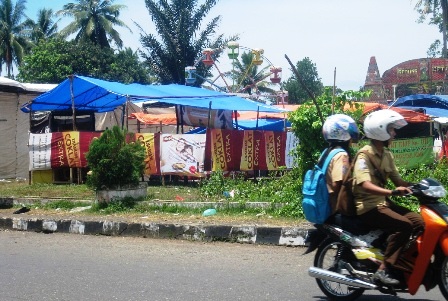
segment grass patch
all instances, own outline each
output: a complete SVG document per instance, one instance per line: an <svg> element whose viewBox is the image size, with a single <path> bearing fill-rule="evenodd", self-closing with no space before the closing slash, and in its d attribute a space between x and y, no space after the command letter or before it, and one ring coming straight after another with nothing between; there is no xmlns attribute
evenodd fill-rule
<svg viewBox="0 0 448 301"><path fill-rule="evenodd" d="M20 182L12 181L9 183L4 182L0 183L0 197L10 197L21 198L30 197L53 198L63 198L61 197L75 198L79 200L88 199L95 199L95 193L85 185L65 184L45 184L39 183L30 185L25 182Z"/></svg>
<svg viewBox="0 0 448 301"><path fill-rule="evenodd" d="M83 207L88 206L91 204L89 203L76 201L66 200L56 200L58 201L54 201L46 203L39 206L45 210L53 210L57 209L66 210L70 210L79 207Z"/></svg>

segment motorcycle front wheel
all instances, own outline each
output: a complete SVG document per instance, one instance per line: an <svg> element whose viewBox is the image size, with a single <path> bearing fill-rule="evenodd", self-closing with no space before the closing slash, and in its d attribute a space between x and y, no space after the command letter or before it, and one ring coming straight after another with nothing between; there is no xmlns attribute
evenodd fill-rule
<svg viewBox="0 0 448 301"><path fill-rule="evenodd" d="M445 257L442 263L439 276L439 288L442 294L445 298L445 300L448 300L448 257Z"/></svg>
<svg viewBox="0 0 448 301"><path fill-rule="evenodd" d="M338 273L340 273L339 262L343 253L343 244L339 242L331 240L327 240L319 247L315 256L314 263L315 267ZM330 300L345 301L352 301L358 298L363 294L365 290L361 288L357 288L335 282L325 280L316 278L316 282L321 290Z"/></svg>

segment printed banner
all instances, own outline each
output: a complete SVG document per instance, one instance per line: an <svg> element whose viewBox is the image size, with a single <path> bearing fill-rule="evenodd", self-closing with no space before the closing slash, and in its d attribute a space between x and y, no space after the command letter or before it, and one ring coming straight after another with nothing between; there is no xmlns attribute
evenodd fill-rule
<svg viewBox="0 0 448 301"><path fill-rule="evenodd" d="M187 106L177 106L177 110L180 122L183 121L183 124L198 127L206 127L220 129L233 129L232 110L210 110L202 108ZM210 126L209 123L209 111L210 113Z"/></svg>
<svg viewBox="0 0 448 301"><path fill-rule="evenodd" d="M285 164L287 168L292 168L297 165L296 164L295 159L293 155L293 152L297 147L299 143L299 138L295 136L293 132L287 132L286 134L286 138L285 159Z"/></svg>
<svg viewBox="0 0 448 301"><path fill-rule="evenodd" d="M394 156L397 167L398 166L409 168L413 168L417 167L422 164L429 164L434 162L433 143L433 137L420 137L422 138L417 138L394 140L392 142L390 149Z"/></svg>
<svg viewBox="0 0 448 301"><path fill-rule="evenodd" d="M235 165L234 160L233 151L237 144L232 130L213 130L207 129L207 136L206 159L205 169L208 170L219 171L217 170L225 171L234 170Z"/></svg>
<svg viewBox="0 0 448 301"><path fill-rule="evenodd" d="M206 134L161 134L161 139L160 146L161 150L160 159L160 167L161 173L167 174L175 174L179 175L200 177L203 176L204 166L204 161L206 138Z"/></svg>
<svg viewBox="0 0 448 301"><path fill-rule="evenodd" d="M160 175L160 133L136 133L135 136L136 141L141 141L144 146L146 151L145 164L145 172L144 170L145 175Z"/></svg>
<svg viewBox="0 0 448 301"><path fill-rule="evenodd" d="M206 134L184 135L178 135L154 133L135 133L135 139L143 142L146 151L145 170L145 175L159 175L163 173L192 176L204 176L204 170L236 171L241 170L273 170L285 165L287 157L285 147L287 137L285 132L257 131L237 131L233 130L209 129ZM45 170L63 167L87 167L85 155L88 151L90 143L95 137L99 137L100 133L92 132L79 132L70 131L42 134L30 134L29 142L30 170Z"/></svg>
<svg viewBox="0 0 448 301"><path fill-rule="evenodd" d="M29 171L36 170L47 170L51 169L51 151L52 133L47 133L45 134L30 134L28 143L29 147Z"/></svg>
<svg viewBox="0 0 448 301"><path fill-rule="evenodd" d="M90 143L95 137L99 137L101 133L91 132L80 132L71 131L67 132L60 132L41 134L30 134L29 141L29 147L30 161L29 170L41 170L64 167L76 168L85 167L87 166L85 155L88 151Z"/></svg>
<svg viewBox="0 0 448 301"><path fill-rule="evenodd" d="M281 166L285 166L286 154L285 150L286 140L286 132L260 131L244 130L246 131L226 130L211 129L207 131L207 138L205 170L210 170L215 171L219 170L226 171L236 171L240 170L244 171L255 170L273 170L277 169Z"/></svg>
<svg viewBox="0 0 448 301"><path fill-rule="evenodd" d="M389 149L392 153L394 157L396 166L403 167L411 169L417 167L422 164L429 164L434 162L433 143L433 137L420 137L416 138L402 139L393 140L389 147ZM358 143L353 145L353 147L356 151L366 144L370 143L368 139L367 140L363 140Z"/></svg>
<svg viewBox="0 0 448 301"><path fill-rule="evenodd" d="M265 136L263 135L263 131L259 131L245 130L244 133L242 145L242 153L240 166L240 170L244 171L255 170L267 170L266 159L266 150L264 146L266 145L265 140Z"/></svg>
<svg viewBox="0 0 448 301"><path fill-rule="evenodd" d="M285 154L286 140L286 132L282 132L264 131L264 137L266 148L266 160L267 170L276 170L280 167L286 165L285 158L286 158Z"/></svg>

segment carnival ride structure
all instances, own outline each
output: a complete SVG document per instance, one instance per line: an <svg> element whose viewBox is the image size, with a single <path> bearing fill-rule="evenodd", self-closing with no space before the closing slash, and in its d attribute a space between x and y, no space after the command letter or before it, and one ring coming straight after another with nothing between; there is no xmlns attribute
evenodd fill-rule
<svg viewBox="0 0 448 301"><path fill-rule="evenodd" d="M281 83L282 75L282 68L274 65L271 62L264 54L264 50L260 48L251 48L239 45L236 41L231 41L225 47L216 49L208 48L203 50L199 59L191 66L185 67L185 81L186 85L194 85L198 83L198 79L203 82L202 87L236 95L242 97L264 102L267 100L276 104L280 104L285 103L285 99L287 92L283 91ZM227 52L227 61L217 59L222 52ZM222 66L232 69L228 71L222 71ZM272 87L279 83L279 88L277 91ZM240 61L240 50L243 51Z"/></svg>

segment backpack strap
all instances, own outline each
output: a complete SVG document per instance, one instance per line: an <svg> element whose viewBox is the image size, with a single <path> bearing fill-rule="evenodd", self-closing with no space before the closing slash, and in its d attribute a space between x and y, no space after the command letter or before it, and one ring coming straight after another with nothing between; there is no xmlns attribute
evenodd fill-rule
<svg viewBox="0 0 448 301"><path fill-rule="evenodd" d="M347 152L344 149L340 148L336 148L332 150L331 150L327 156L326 157L322 167L322 170L325 174L326 172L328 167L331 161L335 155L341 152Z"/></svg>
<svg viewBox="0 0 448 301"><path fill-rule="evenodd" d="M352 176L355 162L358 156L358 155L362 152L358 151L355 156L351 162L350 166L350 170L344 175L342 182L343 184L347 182L351 176Z"/></svg>

